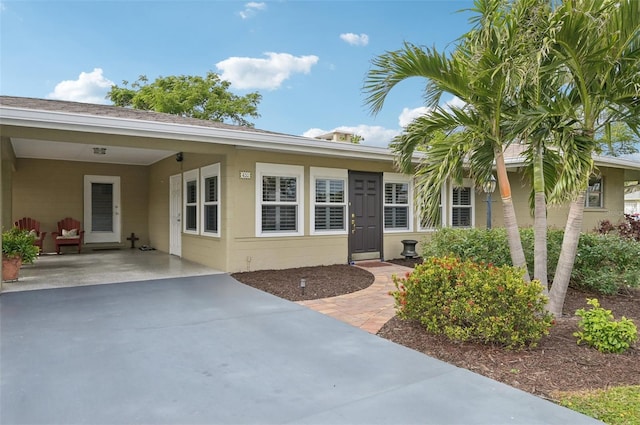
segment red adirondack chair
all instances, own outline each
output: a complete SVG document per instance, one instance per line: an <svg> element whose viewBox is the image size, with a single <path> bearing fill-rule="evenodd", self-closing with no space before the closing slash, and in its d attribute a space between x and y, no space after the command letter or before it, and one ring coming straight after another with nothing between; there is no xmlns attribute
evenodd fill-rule
<svg viewBox="0 0 640 425"><path fill-rule="evenodd" d="M43 248L43 242L45 235L46 237L47 232L40 232L40 222L36 220L29 217L23 217L15 222L14 225L20 229L29 231L33 233L35 237L34 245L39 246L39 252L42 252Z"/></svg>
<svg viewBox="0 0 640 425"><path fill-rule="evenodd" d="M77 220L67 217L57 223L58 231L56 232L52 232L52 236L55 244L56 253L60 255L60 246L78 246L78 253L80 253L85 231L81 227L81 223Z"/></svg>

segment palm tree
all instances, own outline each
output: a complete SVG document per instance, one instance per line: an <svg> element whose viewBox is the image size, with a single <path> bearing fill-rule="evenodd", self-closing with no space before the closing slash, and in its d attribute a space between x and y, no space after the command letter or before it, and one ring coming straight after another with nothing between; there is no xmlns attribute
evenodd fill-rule
<svg viewBox="0 0 640 425"><path fill-rule="evenodd" d="M556 95L554 109L561 112L564 122L573 122L571 126L566 127L560 139L559 149L565 164L551 197L558 199L572 197L559 260L549 295L550 300L548 310L560 317L574 262L584 214L584 198L590 175L595 171L592 156L598 146L595 136L598 130L612 122L624 122L637 133L640 119L640 2L633 0L566 0L553 11L549 27L553 34L550 55L554 60L547 72L554 75L563 74L568 78L563 90Z"/></svg>
<svg viewBox="0 0 640 425"><path fill-rule="evenodd" d="M513 54L522 40L519 36L520 21L528 5L538 0L526 0L513 4L506 0L476 0L473 11L478 15L472 20L474 28L463 36L454 52L449 57L433 48L422 48L406 42L401 50L386 53L374 59L365 81L366 103L374 114L380 111L389 92L400 82L413 77L427 78L425 93L426 103L431 112L414 120L392 143L399 167L403 172L414 173L418 187L417 199L428 219L433 222L437 216L440 188L450 179L459 184L467 166L471 177L481 184L488 180L495 164L502 202L505 226L513 265L523 268L527 281L529 277L517 223L503 151L517 136L510 130L512 126L505 118L514 107L514 89L524 75L527 64L516 59L523 57ZM439 105L441 97L445 92L458 97L465 103L464 107L443 107ZM415 171L412 162L413 154L420 145L426 153ZM431 136L444 131L448 138L435 138Z"/></svg>

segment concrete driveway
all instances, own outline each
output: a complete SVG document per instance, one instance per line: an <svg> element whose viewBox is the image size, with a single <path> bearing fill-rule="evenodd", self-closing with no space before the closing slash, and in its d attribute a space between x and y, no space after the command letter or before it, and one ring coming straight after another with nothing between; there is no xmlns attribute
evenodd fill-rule
<svg viewBox="0 0 640 425"><path fill-rule="evenodd" d="M240 284L227 275L222 274L8 293L0 295L0 372L0 422L4 424L278 424L282 423L313 424L586 424L599 422L507 386L431 358L311 310Z"/></svg>

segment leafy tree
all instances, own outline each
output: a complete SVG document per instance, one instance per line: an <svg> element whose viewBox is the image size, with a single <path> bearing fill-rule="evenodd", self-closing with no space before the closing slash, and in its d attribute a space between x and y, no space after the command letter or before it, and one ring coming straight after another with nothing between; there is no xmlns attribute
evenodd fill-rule
<svg viewBox="0 0 640 425"><path fill-rule="evenodd" d="M116 106L131 107L135 109L150 110L188 117L221 122L229 122L239 125L253 127L252 123L248 121L246 117L259 118L257 107L261 99L261 95L255 92L242 96L232 94L229 90L231 83L220 79L216 73L208 72L206 77L181 75L177 76L159 77L154 81L150 83L146 76L142 75L129 87L128 81L123 81L123 86L113 85L107 96Z"/></svg>
<svg viewBox="0 0 640 425"><path fill-rule="evenodd" d="M425 100L432 112L413 121L392 143L401 171L414 173L419 186L418 201L430 217L435 217L439 202L439 187L449 179L460 181L467 165L471 176L481 185L486 179L495 161L503 204L505 221L513 264L522 267L524 263L520 239L513 234L517 227L502 151L516 140L526 145L528 162L532 171L536 226L536 246L546 246L546 198L555 203L570 202L570 210L561 253L551 289L549 309L556 316L561 314L581 230L585 194L589 177L594 170L593 154L598 152L597 131L621 121L637 134L640 123L640 3L635 0L566 0L562 3L543 0L475 0L473 30L464 35L451 55L406 43L402 50L387 53L375 59L365 82L366 102L374 113L380 110L389 91L401 81L415 76L426 78ZM464 107L442 108L439 103L442 93L451 93L467 103ZM546 280L546 257L536 251L535 276ZM413 168L413 153L421 145L427 154L417 167ZM445 131L447 138L434 137L437 131Z"/></svg>
<svg viewBox="0 0 640 425"><path fill-rule="evenodd" d="M549 108L550 114L569 124L564 129L558 145L564 164L551 195L555 199L567 199L571 201L561 252L549 296L549 310L556 316L560 316L574 263L584 212L584 200L589 178L595 169L593 154L598 152L597 131L616 122L623 122L637 133L640 125L640 31L640 3L636 0L566 0L559 4L550 16L549 25L551 40L548 54L553 60L545 72L551 75L562 74L567 80L562 90L556 93Z"/></svg>
<svg viewBox="0 0 640 425"><path fill-rule="evenodd" d="M360 135L354 134L351 137L351 143L356 144L360 144L364 141L364 137Z"/></svg>
<svg viewBox="0 0 640 425"><path fill-rule="evenodd" d="M524 58L514 54L521 40L517 30L526 11L525 2L517 2L512 10L503 6L507 3L501 0L476 0L475 7L474 28L462 37L459 44L450 56L440 52L435 48L424 48L408 43L400 50L388 52L374 59L365 81L366 103L374 114L381 109L388 94L398 83L413 77L426 78L425 97L426 105L432 112L414 119L392 143L399 167L403 172L415 174L417 185L417 200L428 221L433 225L438 218L440 189L450 179L456 184L461 184L467 166L471 177L481 185L489 179L495 163L503 208L504 218L513 265L522 268L529 279L519 233L503 151L518 135L512 131L513 126L505 118L514 107L514 87L529 64L514 59ZM443 107L438 103L445 92L457 96L466 104L462 107ZM412 163L415 149L423 150L427 153L415 170ZM436 136L442 133L448 134L445 138Z"/></svg>
<svg viewBox="0 0 640 425"><path fill-rule="evenodd" d="M597 140L599 144L598 150L602 155L617 157L624 155L634 154L639 152L640 144L640 137L636 134L625 124L621 122L615 122L604 128L603 131L598 132Z"/></svg>

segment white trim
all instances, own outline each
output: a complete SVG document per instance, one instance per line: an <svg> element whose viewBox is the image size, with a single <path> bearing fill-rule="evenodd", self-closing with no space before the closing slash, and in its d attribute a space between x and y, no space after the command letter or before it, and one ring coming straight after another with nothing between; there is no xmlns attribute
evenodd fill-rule
<svg viewBox="0 0 640 425"><path fill-rule="evenodd" d="M223 128L162 122L120 117L67 112L24 107L9 106L0 104L0 124L10 126L97 133L122 135L130 137L148 137L161 139L189 141L235 146L242 148L279 152L289 152L332 157L393 161L394 156L390 149L359 144L339 143L317 139L256 130L250 131L240 128ZM594 155L595 165L634 170L640 170L640 162L635 160ZM510 168L524 166L524 157L505 158L505 164ZM414 152L412 161L416 163L426 156L426 152Z"/></svg>
<svg viewBox="0 0 640 425"><path fill-rule="evenodd" d="M182 251L182 215L183 211L182 198L183 194L182 179L182 174L170 175L169 196L169 254L181 257Z"/></svg>
<svg viewBox="0 0 640 425"><path fill-rule="evenodd" d="M347 206L348 202L348 170L344 169L314 167L310 167L310 235L343 235L348 233L347 222L348 210ZM324 203L319 205L328 206L343 206L344 210L343 225L343 230L315 230L315 223L316 191L316 180L320 179L343 180L344 199L342 203Z"/></svg>
<svg viewBox="0 0 640 425"><path fill-rule="evenodd" d="M121 207L121 199L120 176L90 175L84 175L84 228L85 232L84 237L84 243L121 243L122 239L121 230L121 218L122 214ZM111 184L113 189L112 196L112 231L92 231L92 183L98 183Z"/></svg>
<svg viewBox="0 0 640 425"><path fill-rule="evenodd" d="M413 187L414 185L412 177L404 174L396 173L390 173L386 172L383 173L382 198L382 221L383 233L402 233L413 232L413 226L414 216L413 212L414 208L413 195ZM388 230L385 226L385 222L384 211L387 206L392 207L397 206L401 207L405 204L386 204L385 193L387 183L407 184L408 197L407 202L407 208L408 220L407 222L408 228L404 229L400 229L394 228Z"/></svg>
<svg viewBox="0 0 640 425"><path fill-rule="evenodd" d="M255 219L256 237L273 237L304 236L304 166L265 163L256 163L256 190L255 188L256 204ZM264 176L287 177L291 177L296 178L296 202L289 205L296 205L296 231L284 232L262 232L262 182Z"/></svg>
<svg viewBox="0 0 640 425"><path fill-rule="evenodd" d="M199 169L194 169L183 173L183 233L188 234L197 235L199 228L198 224L199 224L198 216L199 212L199 199L200 195L199 186ZM187 229L187 223L188 219L187 208L189 206L195 206L196 212L196 219L195 221L196 229L194 230ZM195 180L196 188L196 203L188 203L187 188L187 184Z"/></svg>
<svg viewBox="0 0 640 425"><path fill-rule="evenodd" d="M201 192L199 200L200 206L199 210L200 212L200 230L199 234L209 237L221 237L221 204L220 189L221 185L220 168L220 163L217 163L200 168L200 190ZM205 224L205 207L208 205L213 205L217 206L217 221L216 225L217 231L215 232L207 231ZM207 202L205 196L206 185L205 180L211 177L217 177L216 192L216 201L212 202Z"/></svg>
<svg viewBox="0 0 640 425"><path fill-rule="evenodd" d="M604 177L601 175L593 175L589 177L589 182L593 179L600 181L593 185L598 185L598 190L591 191L591 187L589 184L585 193L585 210L591 211L596 210L601 210L605 209L604 196ZM591 206L589 202L589 194L598 192L598 205Z"/></svg>
<svg viewBox="0 0 640 425"><path fill-rule="evenodd" d="M148 137L162 139L188 141L235 146L248 149L277 152L286 152L333 157L393 161L393 153L387 148L347 143L339 143L306 137L289 135L263 131L237 128L223 128L160 122L118 117L12 107L0 104L0 123L4 125L71 131L121 135L132 137Z"/></svg>

